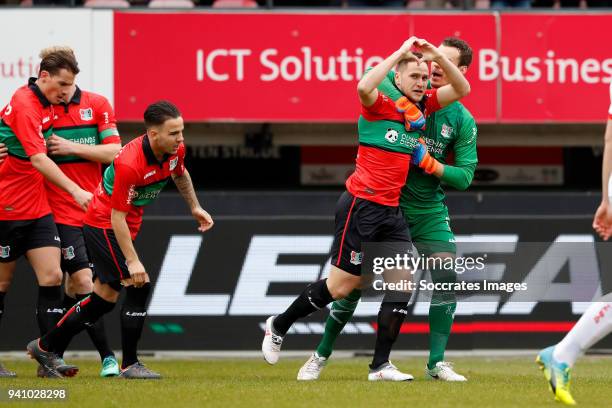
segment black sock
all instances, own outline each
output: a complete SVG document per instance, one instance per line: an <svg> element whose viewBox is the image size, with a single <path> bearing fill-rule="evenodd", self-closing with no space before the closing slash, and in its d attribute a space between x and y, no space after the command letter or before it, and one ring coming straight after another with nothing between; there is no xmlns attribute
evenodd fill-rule
<svg viewBox="0 0 612 408"><path fill-rule="evenodd" d="M62 348L73 337L81 331L86 328L86 323L92 323L98 320L102 316L112 310L115 304L107 301L93 292L90 296L77 303L67 312L54 329L50 331L40 339L41 346L46 350L55 351Z"/></svg>
<svg viewBox="0 0 612 408"><path fill-rule="evenodd" d="M102 315L95 323L85 325L86 330L102 360L106 357L114 355L113 351L109 348L105 332L104 319ZM79 301L81 301L92 294L76 294L76 298L73 298L66 294L64 294L64 301L63 301L65 313ZM56 354L62 357L72 338L66 338L66 343L56 345L55 350Z"/></svg>
<svg viewBox="0 0 612 408"><path fill-rule="evenodd" d="M380 308L377 320L378 325L376 343L374 356L370 368L375 369L388 362L391 349L399 334L401 326L407 314L407 302L387 302L383 301Z"/></svg>
<svg viewBox="0 0 612 408"><path fill-rule="evenodd" d="M4 313L4 300L6 293L7 292L1 292L0 290L0 324Z"/></svg>
<svg viewBox="0 0 612 408"><path fill-rule="evenodd" d="M104 316L101 316L95 323L91 324L87 324L86 330L96 349L99 353L101 360L109 356L114 356L113 352L108 345L108 341L106 336L104 320ZM76 294L77 299L81 300L85 298L91 294Z"/></svg>
<svg viewBox="0 0 612 408"><path fill-rule="evenodd" d="M42 336L52 329L62 317L63 313L62 304L62 293L61 286L39 286L38 295L37 307L36 311L38 324L41 336Z"/></svg>
<svg viewBox="0 0 612 408"><path fill-rule="evenodd" d="M131 286L126 288L126 296L121 311L121 333L123 357L122 362L122 369L138 362L137 351L138 342L141 336L146 316L146 304L150 290L150 283L147 283L139 288Z"/></svg>
<svg viewBox="0 0 612 408"><path fill-rule="evenodd" d="M63 302L63 309L64 315L77 303L77 299L68 295L68 294L64 293ZM68 346L72 338L67 338L65 344L58 344L55 348L55 352L61 357L63 357L64 353Z"/></svg>
<svg viewBox="0 0 612 408"><path fill-rule="evenodd" d="M286 311L276 317L273 322L273 329L279 335L284 336L294 322L301 318L305 317L334 301L327 287L326 283L327 279L323 279L309 285L295 300Z"/></svg>

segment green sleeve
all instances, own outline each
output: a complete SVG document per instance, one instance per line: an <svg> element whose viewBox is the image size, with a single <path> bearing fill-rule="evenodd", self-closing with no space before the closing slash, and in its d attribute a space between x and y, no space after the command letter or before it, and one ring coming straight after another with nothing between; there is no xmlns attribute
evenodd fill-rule
<svg viewBox="0 0 612 408"><path fill-rule="evenodd" d="M477 128L474 119L468 112L464 112L462 116L462 122L459 133L454 145L455 161L455 166L445 165L444 170L441 180L452 187L461 190L467 189L473 180L474 172L478 162L477 153Z"/></svg>
<svg viewBox="0 0 612 408"><path fill-rule="evenodd" d="M476 166L476 164L472 164L470 165L458 166L444 165L444 172L440 180L444 182L448 185L458 190L466 190L469 186L471 184Z"/></svg>
<svg viewBox="0 0 612 408"><path fill-rule="evenodd" d="M399 89L395 86L395 82L394 78L396 73L392 70L387 73L386 78L382 82L377 88L378 90L386 95L394 101L398 99L403 96ZM372 68L368 68L365 73L369 72Z"/></svg>

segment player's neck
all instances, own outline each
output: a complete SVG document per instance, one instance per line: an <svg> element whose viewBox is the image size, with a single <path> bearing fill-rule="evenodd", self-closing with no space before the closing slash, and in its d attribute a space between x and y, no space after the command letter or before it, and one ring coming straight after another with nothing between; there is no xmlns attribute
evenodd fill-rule
<svg viewBox="0 0 612 408"><path fill-rule="evenodd" d="M166 153L165 152L161 147L156 144L154 140L151 140L151 138L149 138L150 145L154 155L158 162L160 162L163 160Z"/></svg>

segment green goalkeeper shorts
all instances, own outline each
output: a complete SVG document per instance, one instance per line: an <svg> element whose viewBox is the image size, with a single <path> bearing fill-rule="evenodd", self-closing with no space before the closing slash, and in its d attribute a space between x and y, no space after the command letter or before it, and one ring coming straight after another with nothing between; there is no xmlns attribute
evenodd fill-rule
<svg viewBox="0 0 612 408"><path fill-rule="evenodd" d="M412 215L404 214L409 226L410 234L413 242L420 254L428 256L435 253L445 252L456 253L455 237L450 226L450 219L448 214L448 210L445 206L442 211L428 214Z"/></svg>

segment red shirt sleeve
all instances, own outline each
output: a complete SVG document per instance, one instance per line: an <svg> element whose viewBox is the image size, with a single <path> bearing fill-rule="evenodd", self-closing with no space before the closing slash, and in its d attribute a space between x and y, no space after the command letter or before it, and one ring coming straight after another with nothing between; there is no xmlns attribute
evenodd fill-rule
<svg viewBox="0 0 612 408"><path fill-rule="evenodd" d="M437 89L430 89L425 92L426 98L425 107L425 115L427 115L434 112L439 110L442 109L442 108L439 103L437 95Z"/></svg>
<svg viewBox="0 0 612 408"><path fill-rule="evenodd" d="M362 104L361 109L361 113L364 118L369 121L383 120L387 119L404 121L401 113L398 112L393 100L381 92L379 90L377 99L373 105L367 107Z"/></svg>
<svg viewBox="0 0 612 408"><path fill-rule="evenodd" d="M176 167L170 172L173 174L177 176L182 176L185 170L184 160L185 156L185 147L183 143L180 144L177 154L177 157L178 161Z"/></svg>
<svg viewBox="0 0 612 408"><path fill-rule="evenodd" d="M140 176L136 170L127 165L114 163L114 167L115 173L113 189L111 200L111 208L124 212L129 212L134 194L136 183L140 180Z"/></svg>
<svg viewBox="0 0 612 408"><path fill-rule="evenodd" d="M4 120L11 128L24 149L27 156L32 156L36 154L42 153L46 154L47 150L45 140L42 131L42 118L40 110L36 109L26 109L20 106L12 107L12 112L4 112Z"/></svg>
<svg viewBox="0 0 612 408"><path fill-rule="evenodd" d="M98 127L98 132L101 133L108 134L108 136L119 136L119 133L118 133L114 111L109 102L106 98L100 96L99 102L99 106L95 109L96 115L96 120ZM111 130L110 132L106 132L107 130Z"/></svg>

